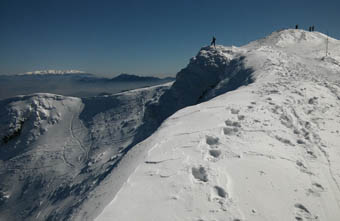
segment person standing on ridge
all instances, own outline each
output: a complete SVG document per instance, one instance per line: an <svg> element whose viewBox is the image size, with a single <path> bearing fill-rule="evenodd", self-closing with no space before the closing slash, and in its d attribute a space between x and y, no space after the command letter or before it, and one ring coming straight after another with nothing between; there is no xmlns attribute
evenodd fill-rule
<svg viewBox="0 0 340 221"><path fill-rule="evenodd" d="M216 39L214 35L212 39L211 45L214 45L215 49L217 47L215 45Z"/></svg>

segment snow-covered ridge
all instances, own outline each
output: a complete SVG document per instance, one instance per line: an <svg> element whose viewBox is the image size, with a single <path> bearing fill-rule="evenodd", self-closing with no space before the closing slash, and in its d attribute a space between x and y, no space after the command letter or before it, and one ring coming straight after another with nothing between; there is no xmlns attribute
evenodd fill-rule
<svg viewBox="0 0 340 221"><path fill-rule="evenodd" d="M272 46L287 47L302 44L309 44L309 46L314 46L318 44L325 44L327 39L328 39L329 43L338 43L338 40L337 40L322 33L318 32L310 32L302 30L299 30L292 29L288 30L285 30L274 32L270 35L262 39L257 40L250 43L245 47L255 46L255 45L259 46L263 45Z"/></svg>
<svg viewBox="0 0 340 221"><path fill-rule="evenodd" d="M201 93L200 88L207 89L207 85L211 84L211 88L204 93L200 99L209 101L181 109L167 118L153 135L138 145L139 149L146 149L147 153L111 202L97 218L98 221L113 220L129 221L158 220L229 220L233 221L248 220L256 221L271 220L318 220L337 221L340 216L340 135L340 68L338 64L340 52L340 41L329 38L331 45L329 56L325 57L325 48L327 37L321 33L298 30L284 30L240 48L231 48L220 46L203 48L187 67L179 73L173 87L160 98L160 103L177 96L179 104L195 104L190 98ZM230 83L230 76L245 76L252 78L251 85L245 81ZM242 86L232 92L229 85ZM208 76L219 80L207 80ZM202 57L198 65L193 64Z"/></svg>
<svg viewBox="0 0 340 221"><path fill-rule="evenodd" d="M46 75L50 74L55 75L72 74L82 74L86 73L86 72L78 70L36 70L38 71L34 71L18 74L19 75Z"/></svg>

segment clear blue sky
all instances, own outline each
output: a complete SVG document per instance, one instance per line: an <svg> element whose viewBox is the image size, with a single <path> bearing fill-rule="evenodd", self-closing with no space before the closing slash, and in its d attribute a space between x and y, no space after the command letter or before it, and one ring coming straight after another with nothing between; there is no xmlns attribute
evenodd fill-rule
<svg viewBox="0 0 340 221"><path fill-rule="evenodd" d="M304 28L314 24L317 30L324 32L328 29L331 36L340 39L340 1L293 0L278 1L272 0L167 0L113 0L109 1L93 0L0 0L0 74L11 74L43 69L78 69L93 73L104 74L117 74L123 72L146 75L169 74L175 74L188 63L190 57L194 56L201 47L209 44L212 36L216 36L218 44L239 46L262 37L276 30L287 27L293 27L297 24Z"/></svg>

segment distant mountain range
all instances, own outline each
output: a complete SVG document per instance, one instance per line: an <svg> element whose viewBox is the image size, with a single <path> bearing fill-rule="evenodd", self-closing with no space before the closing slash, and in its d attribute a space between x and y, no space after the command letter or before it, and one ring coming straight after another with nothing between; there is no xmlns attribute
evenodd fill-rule
<svg viewBox="0 0 340 221"><path fill-rule="evenodd" d="M168 80L175 80L175 78L169 77L164 78L160 78L149 76L141 76L129 74L123 73L111 79L111 81L124 81L122 82L131 81L151 81Z"/></svg>
<svg viewBox="0 0 340 221"><path fill-rule="evenodd" d="M51 77L60 77L75 78L83 82L95 81L98 82L98 81L103 82L130 82L153 81L171 81L176 79L172 77L170 77L160 78L152 76L142 76L131 74L123 73L115 77L111 78L100 77L93 74L77 70L39 70L37 71L28 72L12 75L0 75L0 78L14 78L12 77L18 78L23 77L28 78L32 77L35 78L39 78L44 77L42 78Z"/></svg>
<svg viewBox="0 0 340 221"><path fill-rule="evenodd" d="M128 90L162 84L176 80L170 77L166 78L160 78L148 76L140 76L124 73L112 78L100 77L90 73L87 73L75 70L68 70L64 71L56 70L47 70L45 71L37 71L14 75L0 75L0 99L12 97L18 95L25 95L35 93L51 93L69 96L82 97L95 96L101 94L112 94Z"/></svg>
<svg viewBox="0 0 340 221"><path fill-rule="evenodd" d="M52 75L56 74L60 75L69 74L81 74L85 73L84 71L76 70L38 70L36 71L28 72L20 74L18 75L41 75L52 74Z"/></svg>

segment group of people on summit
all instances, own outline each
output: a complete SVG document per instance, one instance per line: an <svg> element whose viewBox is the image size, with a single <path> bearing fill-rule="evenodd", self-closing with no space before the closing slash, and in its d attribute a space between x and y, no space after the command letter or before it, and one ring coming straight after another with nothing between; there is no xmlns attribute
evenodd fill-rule
<svg viewBox="0 0 340 221"><path fill-rule="evenodd" d="M216 47L216 40L215 36L213 36L210 46L212 46ZM309 29L310 32L313 32L315 28L314 25L312 26L310 26ZM299 25L297 24L296 23L295 29L299 29Z"/></svg>
<svg viewBox="0 0 340 221"><path fill-rule="evenodd" d="M315 28L314 25L312 26L310 26L309 29L310 32L313 32ZM299 29L298 23L295 27L295 29Z"/></svg>
<svg viewBox="0 0 340 221"><path fill-rule="evenodd" d="M309 31L312 32L314 31L314 25L309 27Z"/></svg>

